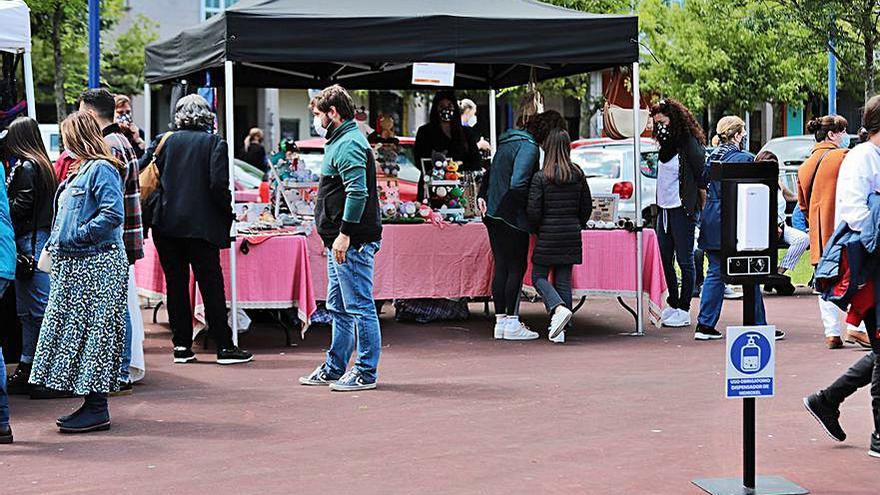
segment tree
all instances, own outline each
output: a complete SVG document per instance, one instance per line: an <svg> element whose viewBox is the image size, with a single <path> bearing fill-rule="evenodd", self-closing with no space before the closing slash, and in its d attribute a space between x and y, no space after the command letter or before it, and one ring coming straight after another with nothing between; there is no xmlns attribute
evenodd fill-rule
<svg viewBox="0 0 880 495"><path fill-rule="evenodd" d="M32 18L35 83L40 87L53 88L52 98L44 97L42 92L38 93L38 100L45 102L54 100L59 122L67 115L67 108L87 85L88 50L87 45L88 7L87 0L29 0ZM115 92L137 95L143 88L144 50L146 45L156 39L155 24L139 15L125 32L115 33L115 29L125 13L124 0L102 0L101 5L101 65L102 85Z"/></svg>
<svg viewBox="0 0 880 495"><path fill-rule="evenodd" d="M876 45L880 40L880 0L777 0L787 13L812 33L812 43L822 48L830 48L841 64L843 76L848 85L863 86L865 101L875 94L877 76L875 55Z"/></svg>

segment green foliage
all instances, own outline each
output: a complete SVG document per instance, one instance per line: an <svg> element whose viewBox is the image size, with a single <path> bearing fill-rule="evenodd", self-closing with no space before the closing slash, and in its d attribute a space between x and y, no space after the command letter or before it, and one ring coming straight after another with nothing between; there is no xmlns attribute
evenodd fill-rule
<svg viewBox="0 0 880 495"><path fill-rule="evenodd" d="M63 72L65 100L68 104L74 102L81 91L87 87L88 47L88 15L87 0L29 0L28 4L31 10L33 41L35 83L40 90L37 94L38 102L47 103L54 101L53 88L59 69ZM128 94L138 94L143 90L144 47L157 38L155 24L142 16L138 17L124 33L113 33L125 13L124 0L102 0L101 5L101 58L102 84L112 91ZM62 60L61 68L55 66L53 51L52 33L57 20ZM60 15L56 15L56 9L60 9Z"/></svg>

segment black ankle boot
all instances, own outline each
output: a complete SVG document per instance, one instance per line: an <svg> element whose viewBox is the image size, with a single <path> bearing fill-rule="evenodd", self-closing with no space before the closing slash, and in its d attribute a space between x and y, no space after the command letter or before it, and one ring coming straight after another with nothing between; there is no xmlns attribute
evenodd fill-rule
<svg viewBox="0 0 880 495"><path fill-rule="evenodd" d="M93 393L89 393L85 398L82 411L67 421L61 423L60 429L61 433L85 433L95 431L104 431L109 430L111 425L107 399L107 394Z"/></svg>
<svg viewBox="0 0 880 495"><path fill-rule="evenodd" d="M32 367L32 363L19 363L14 372L7 380L7 393L10 395L29 395L31 388L29 381Z"/></svg>
<svg viewBox="0 0 880 495"><path fill-rule="evenodd" d="M86 406L86 401L84 400L80 407L70 414L61 416L57 418L56 423L57 427L61 427L63 422L68 422L81 414L85 410Z"/></svg>

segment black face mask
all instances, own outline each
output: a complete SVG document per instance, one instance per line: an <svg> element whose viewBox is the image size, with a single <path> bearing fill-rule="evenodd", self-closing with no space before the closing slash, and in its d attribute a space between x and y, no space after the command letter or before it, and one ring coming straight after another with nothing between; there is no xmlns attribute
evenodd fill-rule
<svg viewBox="0 0 880 495"><path fill-rule="evenodd" d="M443 122L452 122L455 116L455 111L451 108L441 108L439 111L440 120Z"/></svg>
<svg viewBox="0 0 880 495"><path fill-rule="evenodd" d="M668 124L662 123L658 123L654 125L654 136L656 140L662 144L668 143L670 139L670 133Z"/></svg>

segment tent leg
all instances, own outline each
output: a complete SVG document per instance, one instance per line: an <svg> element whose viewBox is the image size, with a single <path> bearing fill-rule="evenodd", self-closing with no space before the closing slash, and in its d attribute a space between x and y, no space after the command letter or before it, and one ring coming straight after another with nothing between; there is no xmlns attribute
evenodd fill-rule
<svg viewBox="0 0 880 495"><path fill-rule="evenodd" d="M489 89L489 112L490 134L490 140L493 156L497 146L497 119L496 114L497 108L496 93L495 89Z"/></svg>
<svg viewBox="0 0 880 495"><path fill-rule="evenodd" d="M149 83L144 83L144 119L142 128L145 134L144 141L149 144L152 139L152 117L151 112L152 108L151 99L151 88Z"/></svg>
<svg viewBox="0 0 880 495"><path fill-rule="evenodd" d="M228 152L229 174L229 186L232 198L231 206L234 212L235 196L235 170L234 157L235 153L234 116L234 95L233 62L226 60L225 65L225 84L224 89L225 103L224 107L225 119L225 130ZM230 282L231 290L231 305L232 339L234 344L238 346L238 333L237 268L236 229L234 221L230 231L231 245L229 257L231 274Z"/></svg>
<svg viewBox="0 0 880 495"><path fill-rule="evenodd" d="M23 57L25 83L25 87L27 106L27 113L30 118L36 120L36 108L34 84L31 51L25 51Z"/></svg>
<svg viewBox="0 0 880 495"><path fill-rule="evenodd" d="M643 280L643 236L642 229L643 225L642 210L642 194L640 160L641 156L640 147L640 137L640 133L634 137L634 153L633 158L634 176L636 229L636 278L637 282L636 313L636 335L644 335ZM641 97L640 99L639 62L634 62L632 68L633 110L633 129L637 132L641 128L640 117Z"/></svg>

